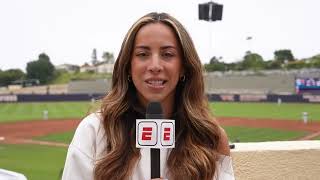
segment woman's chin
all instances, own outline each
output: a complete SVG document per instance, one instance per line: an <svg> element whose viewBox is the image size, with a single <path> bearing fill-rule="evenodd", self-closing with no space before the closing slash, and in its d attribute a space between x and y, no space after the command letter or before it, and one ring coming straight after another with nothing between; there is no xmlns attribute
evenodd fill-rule
<svg viewBox="0 0 320 180"><path fill-rule="evenodd" d="M160 102L160 104L163 100L163 98L158 96L155 96L148 98L148 102Z"/></svg>

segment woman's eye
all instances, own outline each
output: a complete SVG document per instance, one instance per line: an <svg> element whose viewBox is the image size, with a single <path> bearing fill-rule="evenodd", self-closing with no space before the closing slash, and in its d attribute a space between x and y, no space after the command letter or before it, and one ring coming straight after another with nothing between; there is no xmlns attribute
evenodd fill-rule
<svg viewBox="0 0 320 180"><path fill-rule="evenodd" d="M174 55L174 54L170 52L167 52L163 53L163 56L167 58L173 57Z"/></svg>
<svg viewBox="0 0 320 180"><path fill-rule="evenodd" d="M144 52L138 52L137 54L136 52L136 56L141 57L146 57L148 54Z"/></svg>

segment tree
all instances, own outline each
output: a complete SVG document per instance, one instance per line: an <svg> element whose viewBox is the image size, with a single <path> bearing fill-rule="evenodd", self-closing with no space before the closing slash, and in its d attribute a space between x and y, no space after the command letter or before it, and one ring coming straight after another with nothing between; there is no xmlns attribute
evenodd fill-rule
<svg viewBox="0 0 320 180"><path fill-rule="evenodd" d="M294 69L309 68L307 67L308 65L305 60L297 60L299 61L290 62L286 64L285 65L286 68L289 69Z"/></svg>
<svg viewBox="0 0 320 180"><path fill-rule="evenodd" d="M38 60L32 61L27 63L27 69L26 67L27 74L27 78L34 79L39 79L40 83L43 84L48 82L53 77L55 68L54 67L50 60L49 56L44 53L43 53L39 55Z"/></svg>
<svg viewBox="0 0 320 180"><path fill-rule="evenodd" d="M238 62L227 63L225 64L226 68L226 71L231 70L242 70L241 63L242 62L240 62L236 61Z"/></svg>
<svg viewBox="0 0 320 180"><path fill-rule="evenodd" d="M316 56L311 57L310 62L312 65L312 67L319 68L320 68L320 54L318 55L314 55Z"/></svg>
<svg viewBox="0 0 320 180"><path fill-rule="evenodd" d="M214 56L215 57L212 57L209 64L205 64L204 66L207 72L218 71L225 71L226 69L225 70L226 66L225 63L221 62Z"/></svg>
<svg viewBox="0 0 320 180"><path fill-rule="evenodd" d="M244 56L244 60L242 61L242 65L243 69L248 69L257 70L264 69L264 62L262 56L258 55L260 54L254 53L249 53L251 54L247 54Z"/></svg>
<svg viewBox="0 0 320 180"><path fill-rule="evenodd" d="M99 61L97 59L97 52L95 48L94 48L91 56L92 60L92 65L95 65L99 63Z"/></svg>
<svg viewBox="0 0 320 180"><path fill-rule="evenodd" d="M19 69L8 69L10 70L2 71L0 69L0 86L6 86L10 84L14 81L24 79L25 75L25 73Z"/></svg>
<svg viewBox="0 0 320 180"><path fill-rule="evenodd" d="M103 52L103 53L102 57L105 62L112 64L114 63L114 57L113 53L107 52Z"/></svg>
<svg viewBox="0 0 320 180"><path fill-rule="evenodd" d="M281 69L282 66L280 65L282 65L281 62L273 60L268 60L270 61L266 61L265 64L265 69Z"/></svg>
<svg viewBox="0 0 320 180"><path fill-rule="evenodd" d="M287 61L291 62L295 60L293 55L291 51L292 50L284 49L282 50L278 50L274 52L274 57L275 61L277 61L281 63L282 64L287 62L284 61L288 60Z"/></svg>
<svg viewBox="0 0 320 180"><path fill-rule="evenodd" d="M219 61L216 56L213 56L210 60L209 64L213 64L219 62Z"/></svg>

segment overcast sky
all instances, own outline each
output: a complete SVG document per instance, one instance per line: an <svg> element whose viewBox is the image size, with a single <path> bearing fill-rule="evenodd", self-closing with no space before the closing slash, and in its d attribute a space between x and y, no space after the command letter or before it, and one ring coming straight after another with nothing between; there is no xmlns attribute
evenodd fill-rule
<svg viewBox="0 0 320 180"><path fill-rule="evenodd" d="M320 53L320 0L214 0L224 5L223 20L211 23L198 20L198 4L209 1L197 0L75 0L0 0L0 69L4 70L12 68L19 68L25 71L26 63L37 58L40 53L45 52L51 58L51 62L55 65L66 63L81 65L90 61L93 48L97 48L97 55L100 60L103 51L108 51L117 56L121 44L125 34L134 21L150 11L167 12L180 20L189 32L194 41L202 62L206 64L211 56L223 57L223 61L230 62L240 60L244 55L245 51L249 50L261 54L265 60L273 58L273 51L280 49L291 49L296 58L309 57ZM252 40L246 40L247 36L252 36Z"/></svg>

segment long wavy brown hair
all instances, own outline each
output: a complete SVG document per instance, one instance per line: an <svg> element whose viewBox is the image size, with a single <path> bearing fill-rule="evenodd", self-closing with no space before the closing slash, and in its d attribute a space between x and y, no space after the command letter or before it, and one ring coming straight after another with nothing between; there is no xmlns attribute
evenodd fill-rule
<svg viewBox="0 0 320 180"><path fill-rule="evenodd" d="M203 69L191 38L181 23L171 16L165 13L149 13L138 20L130 29L126 35L117 58L114 68L111 91L104 98L102 102L101 109L107 144L105 157L97 161L94 171L94 176L96 180L111 179L117 179L121 180L128 179L132 174L136 164L139 160L140 156L140 150L135 147L135 120L139 114L134 110L138 103L136 98L136 90L133 84L128 77L130 71L131 59L136 35L140 28L149 23L162 23L172 28L175 33L182 51L182 62L186 79L183 81L179 81L176 88L175 102L176 138L176 143L175 148L171 151L167 162L167 166L169 179L178 180L178 179L207 180L212 179L215 173L217 156L217 149L220 138L220 129L216 122L211 116L208 107L208 102L204 90Z"/></svg>

